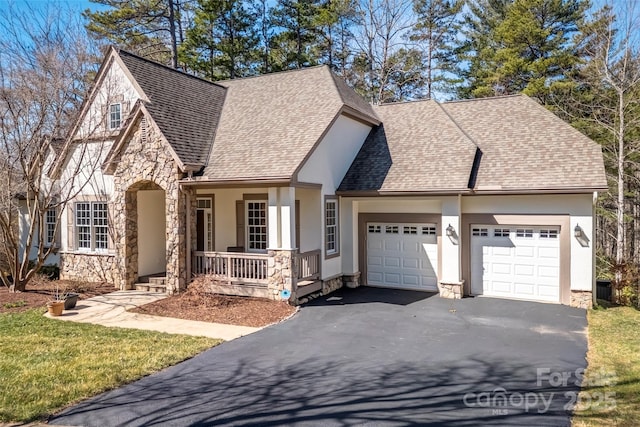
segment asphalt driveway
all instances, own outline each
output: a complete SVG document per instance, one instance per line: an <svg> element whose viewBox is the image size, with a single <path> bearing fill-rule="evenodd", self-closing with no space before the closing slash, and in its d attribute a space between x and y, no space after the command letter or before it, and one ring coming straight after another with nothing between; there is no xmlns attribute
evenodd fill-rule
<svg viewBox="0 0 640 427"><path fill-rule="evenodd" d="M99 395L66 410L51 420L51 424L95 426L172 425L180 426L213 425L405 426L416 425L470 426L485 425L569 425L570 408L576 394L587 348L585 311L558 305L480 298L449 301L432 294L361 287L355 290L342 290L306 305L292 319L254 334L220 345L192 359L124 387Z"/></svg>

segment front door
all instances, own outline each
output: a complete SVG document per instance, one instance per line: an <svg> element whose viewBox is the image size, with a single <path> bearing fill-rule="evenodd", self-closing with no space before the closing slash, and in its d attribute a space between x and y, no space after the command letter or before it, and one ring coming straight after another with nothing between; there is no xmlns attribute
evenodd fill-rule
<svg viewBox="0 0 640 427"><path fill-rule="evenodd" d="M204 210L198 209L196 215L196 232L197 236L196 249L198 251L205 251L205 219Z"/></svg>

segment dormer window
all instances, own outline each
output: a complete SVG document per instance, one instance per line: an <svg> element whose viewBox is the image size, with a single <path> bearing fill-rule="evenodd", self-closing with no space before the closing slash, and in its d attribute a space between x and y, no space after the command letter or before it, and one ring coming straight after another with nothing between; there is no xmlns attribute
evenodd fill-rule
<svg viewBox="0 0 640 427"><path fill-rule="evenodd" d="M116 130L120 128L121 124L121 115L122 107L121 103L114 103L109 105L109 130Z"/></svg>

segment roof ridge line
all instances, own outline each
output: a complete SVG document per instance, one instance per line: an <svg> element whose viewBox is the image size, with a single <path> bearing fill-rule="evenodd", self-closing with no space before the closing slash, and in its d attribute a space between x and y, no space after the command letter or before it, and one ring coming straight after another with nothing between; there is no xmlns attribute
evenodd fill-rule
<svg viewBox="0 0 640 427"><path fill-rule="evenodd" d="M240 81L264 77L268 76L277 75L288 73L293 73L308 70L320 68L329 68L328 64L320 64L311 66L293 69L282 70L278 71L248 76L231 79L218 80L216 83L224 83Z"/></svg>
<svg viewBox="0 0 640 427"><path fill-rule="evenodd" d="M521 93L516 93L518 94L500 95L492 96L488 97L474 98L443 101L442 104L455 103L475 102L488 100L501 99L509 98L514 97L520 97L527 96Z"/></svg>
<svg viewBox="0 0 640 427"><path fill-rule="evenodd" d="M226 87L221 85L216 82L194 75L182 70L176 69L161 63L149 59L133 53L116 46L113 46L118 54L125 53L125 54L148 63L165 69L190 78L206 83L226 89Z"/></svg>

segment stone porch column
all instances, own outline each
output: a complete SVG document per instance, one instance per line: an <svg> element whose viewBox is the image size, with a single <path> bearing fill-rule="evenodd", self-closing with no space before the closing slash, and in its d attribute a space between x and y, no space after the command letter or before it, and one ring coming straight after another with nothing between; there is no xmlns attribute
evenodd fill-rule
<svg viewBox="0 0 640 427"><path fill-rule="evenodd" d="M282 187L280 188L269 188L268 227L269 236L268 263L268 287L274 298L279 300L279 295L282 290L288 290L291 294L291 299L295 298L295 292L297 280L295 265L295 257L298 252L296 245L295 202L295 187Z"/></svg>

